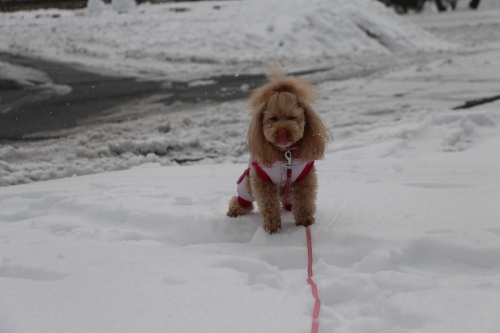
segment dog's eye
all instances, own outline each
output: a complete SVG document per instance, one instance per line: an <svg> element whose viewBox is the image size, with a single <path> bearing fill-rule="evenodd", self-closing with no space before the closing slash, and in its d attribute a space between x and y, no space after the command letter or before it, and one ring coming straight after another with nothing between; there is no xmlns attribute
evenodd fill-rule
<svg viewBox="0 0 500 333"><path fill-rule="evenodd" d="M269 119L272 121L278 121L278 118L277 117L273 117Z"/></svg>
<svg viewBox="0 0 500 333"><path fill-rule="evenodd" d="M287 118L289 119L287 120L294 120L297 118L293 116L291 116Z"/></svg>

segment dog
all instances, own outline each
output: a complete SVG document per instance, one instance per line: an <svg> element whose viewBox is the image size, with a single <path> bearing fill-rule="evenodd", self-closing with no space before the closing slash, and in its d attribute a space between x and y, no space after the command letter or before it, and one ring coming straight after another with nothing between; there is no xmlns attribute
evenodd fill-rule
<svg viewBox="0 0 500 333"><path fill-rule="evenodd" d="M314 162L324 157L325 148L331 140L331 134L317 113L312 109L311 104L315 102L319 96L312 85L304 79L288 77L279 67L269 67L268 83L255 90L250 97L248 104L253 114L247 136L248 148L251 156L248 167L238 180L238 196L231 197L227 214L230 218L247 214L254 209L253 201L257 202L262 220L263 229L271 234L276 233L281 227L281 209L291 210L296 225L309 226L315 222L316 200L318 182Z"/></svg>

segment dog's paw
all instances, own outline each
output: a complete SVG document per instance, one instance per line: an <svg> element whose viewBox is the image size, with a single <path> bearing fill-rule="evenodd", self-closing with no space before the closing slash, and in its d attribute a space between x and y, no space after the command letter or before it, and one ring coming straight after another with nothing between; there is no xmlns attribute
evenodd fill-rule
<svg viewBox="0 0 500 333"><path fill-rule="evenodd" d="M277 229L281 229L281 220L279 219L271 220L265 220L262 225L264 230L272 234L276 233L279 230Z"/></svg>
<svg viewBox="0 0 500 333"><path fill-rule="evenodd" d="M232 217L237 217L239 216L248 214L253 208L253 206L246 207L240 206L236 207L229 207L227 214L227 216Z"/></svg>
<svg viewBox="0 0 500 333"><path fill-rule="evenodd" d="M316 219L312 216L308 216L310 217L306 217L298 219L295 224L297 225L295 226L301 226L307 227L313 224L314 224L315 220Z"/></svg>
<svg viewBox="0 0 500 333"><path fill-rule="evenodd" d="M229 204L229 208L227 214L227 216L232 217L236 217L247 214L254 209L253 204L252 204L248 206L243 206L239 204L236 196L230 200Z"/></svg>
<svg viewBox="0 0 500 333"><path fill-rule="evenodd" d="M227 213L227 216L232 217L237 217L241 215L243 215L238 211L240 210L235 209L232 207L230 207Z"/></svg>

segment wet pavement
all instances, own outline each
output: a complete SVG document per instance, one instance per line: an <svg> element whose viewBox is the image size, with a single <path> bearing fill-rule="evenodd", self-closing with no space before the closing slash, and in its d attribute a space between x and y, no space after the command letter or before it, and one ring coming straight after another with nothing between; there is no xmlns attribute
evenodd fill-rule
<svg viewBox="0 0 500 333"><path fill-rule="evenodd" d="M90 72L65 64L38 59L23 57L0 53L0 61L12 64L36 69L45 73L50 77L55 85L65 85L71 87L71 92L63 95L57 94L47 94L47 90L36 89L36 81L32 87L20 85L10 80L0 80L0 141L7 141L25 140L25 136L30 135L30 140L47 138L47 134L33 136L34 133L54 131L76 127L83 121L88 121L101 115L111 108L154 95L165 95L160 101L166 105L177 102L190 103L199 103L207 101L226 101L246 98L254 88L262 84L265 80L265 75L230 75L213 77L187 82L174 82L140 81L134 78L106 76Z"/></svg>

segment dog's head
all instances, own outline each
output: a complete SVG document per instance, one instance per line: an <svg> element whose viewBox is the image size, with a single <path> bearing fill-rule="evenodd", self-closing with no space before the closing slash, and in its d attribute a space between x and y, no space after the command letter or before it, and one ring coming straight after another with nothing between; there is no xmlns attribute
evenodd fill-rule
<svg viewBox="0 0 500 333"><path fill-rule="evenodd" d="M298 147L300 160L306 162L323 158L325 148L332 136L316 113L309 105L317 99L317 94L310 83L302 79L287 77L279 68L271 68L269 77L270 82L254 91L249 100L249 104L253 111L253 116L247 136L249 150L252 156L265 166L270 166L275 162L283 159L282 149L294 146Z"/></svg>

